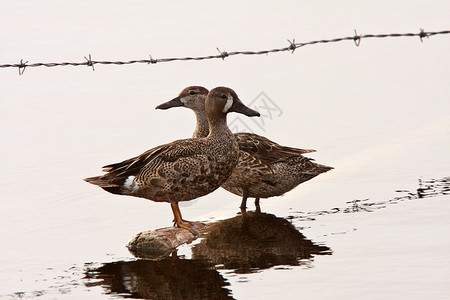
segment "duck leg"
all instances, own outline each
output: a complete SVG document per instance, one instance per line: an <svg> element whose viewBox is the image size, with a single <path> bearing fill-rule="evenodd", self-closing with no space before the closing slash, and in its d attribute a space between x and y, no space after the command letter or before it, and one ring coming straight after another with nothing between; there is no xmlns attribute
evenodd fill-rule
<svg viewBox="0 0 450 300"><path fill-rule="evenodd" d="M204 224L200 222L192 222L182 219L181 211L180 211L177 200L173 202L171 202L171 206L174 216L174 225L178 226L178 227L187 229L188 230L196 236L201 234L200 233L195 227L195 224Z"/></svg>
<svg viewBox="0 0 450 300"><path fill-rule="evenodd" d="M241 210L244 210L245 212L246 208L246 204L248 196L248 191L249 190L245 189L243 191L243 196L242 201L240 206Z"/></svg>
<svg viewBox="0 0 450 300"><path fill-rule="evenodd" d="M260 198L256 198L255 201L255 205L256 211L257 213L261 213L260 202Z"/></svg>

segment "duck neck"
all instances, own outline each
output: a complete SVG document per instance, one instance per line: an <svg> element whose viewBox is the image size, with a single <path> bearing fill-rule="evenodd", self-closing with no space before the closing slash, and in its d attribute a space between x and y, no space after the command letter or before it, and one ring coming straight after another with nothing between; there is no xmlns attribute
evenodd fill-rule
<svg viewBox="0 0 450 300"><path fill-rule="evenodd" d="M213 117L208 118L209 128L209 133L208 138L212 138L218 136L224 136L224 135L228 136L232 136L234 135L232 133L228 127L226 119L226 115L220 114L222 115L216 115Z"/></svg>
<svg viewBox="0 0 450 300"><path fill-rule="evenodd" d="M196 127L193 134L193 138L202 138L208 136L209 132L209 125L207 116L205 111L195 111L196 119Z"/></svg>

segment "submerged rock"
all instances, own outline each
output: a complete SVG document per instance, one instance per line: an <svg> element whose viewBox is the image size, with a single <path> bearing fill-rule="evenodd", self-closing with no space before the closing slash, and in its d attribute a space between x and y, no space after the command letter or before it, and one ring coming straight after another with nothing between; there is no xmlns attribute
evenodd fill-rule
<svg viewBox="0 0 450 300"><path fill-rule="evenodd" d="M179 246L191 242L197 238L193 233L186 229L175 227L167 227L154 230L146 231L139 233L132 237L126 246L131 253L136 257L155 260L159 260L168 257ZM201 232L209 226L205 225L196 224L195 227Z"/></svg>

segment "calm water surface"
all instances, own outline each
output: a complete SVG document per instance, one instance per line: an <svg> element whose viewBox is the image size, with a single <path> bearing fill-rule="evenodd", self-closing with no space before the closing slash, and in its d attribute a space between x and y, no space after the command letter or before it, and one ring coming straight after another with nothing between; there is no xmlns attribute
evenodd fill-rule
<svg viewBox="0 0 450 300"><path fill-rule="evenodd" d="M197 299L202 298L269 299L446 299L450 293L450 201L449 188L450 164L450 40L448 36L435 36L420 43L419 39L363 40L359 48L350 43L305 47L294 52L257 57L237 57L216 61L130 66L96 66L95 72L85 67L27 68L20 78L16 69L0 69L0 241L0 298L80 299L127 298ZM23 59L33 61L80 61L90 53L98 60L147 59L150 53L155 57L215 54L215 46L226 51L281 47L287 38L304 41L350 35L355 27L363 33L412 32L421 27L431 30L448 30L448 1L412 1L405 5L388 2L372 4L339 3L322 7L311 4L223 5L206 3L200 11L191 5L168 2L158 7L148 4L125 6L104 1L91 4L49 1L46 6L17 1L1 3L0 31L1 40L0 63L14 63ZM101 166L135 156L152 147L192 135L194 118L188 110L155 111L153 107L176 96L183 87L194 84L213 88L222 84L234 88L244 103L251 104L264 115L259 121L229 117L236 130L246 128L285 145L319 150L309 156L336 169L303 184L283 197L262 200L262 213L244 223L238 212L240 198L221 190L181 206L185 219L222 222L220 232L179 248L172 256L156 261L135 258L124 245L137 232L169 226L173 217L168 204L112 195L81 180L99 174Z"/></svg>

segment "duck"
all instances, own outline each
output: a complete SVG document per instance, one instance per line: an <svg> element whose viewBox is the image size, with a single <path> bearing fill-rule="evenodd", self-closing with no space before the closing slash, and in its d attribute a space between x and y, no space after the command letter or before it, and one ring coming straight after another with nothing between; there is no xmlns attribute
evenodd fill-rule
<svg viewBox="0 0 450 300"><path fill-rule="evenodd" d="M260 199L280 196L290 191L302 183L333 169L333 167L318 164L311 158L302 155L306 153L315 152L317 150L295 148L281 145L257 134L246 132L234 133L239 146L239 162L231 175L222 186L225 190L242 197L240 208L245 212L248 198L255 198L256 211L261 213ZM205 102L209 91L201 86L189 86L182 90L178 97L157 106L156 109L169 109L175 107L183 107L191 109L196 115L196 126L192 137L201 139L209 134L209 130L205 107Z"/></svg>
<svg viewBox="0 0 450 300"><path fill-rule="evenodd" d="M221 186L232 173L239 161L239 147L237 141L227 125L226 118L228 113L234 112L243 114L250 117L259 116L258 112L244 105L237 95L232 89L225 87L218 87L211 90L204 99L204 116L208 123L209 135L199 138L183 139L155 147L135 157L120 162L107 165L102 168L106 174L83 179L87 182L98 186L109 193L143 198L157 202L166 202L170 203L174 217L174 225L188 230L195 235L200 234L197 229L200 222L195 222L184 220L179 207L179 202L191 200L209 194Z"/></svg>

